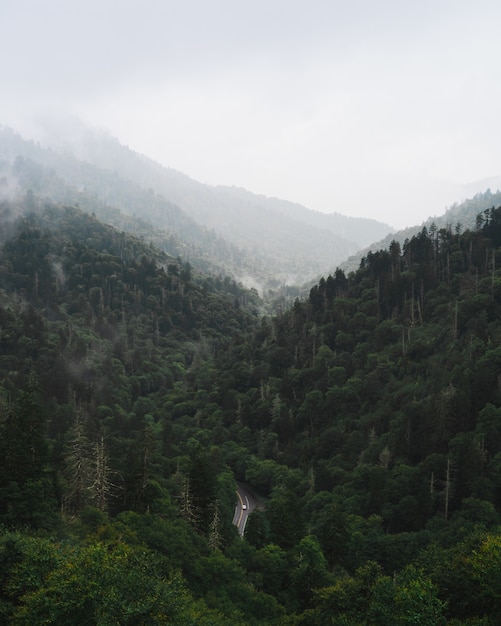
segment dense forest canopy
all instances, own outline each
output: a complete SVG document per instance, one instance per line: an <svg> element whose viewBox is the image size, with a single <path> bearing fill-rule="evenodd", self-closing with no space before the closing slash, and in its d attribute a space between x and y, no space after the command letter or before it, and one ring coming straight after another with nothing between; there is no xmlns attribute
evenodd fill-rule
<svg viewBox="0 0 501 626"><path fill-rule="evenodd" d="M473 228L423 228L416 236L366 255L355 273L338 270L320 280L305 297L275 316L261 316L259 295L226 278L203 274L145 241L106 225L76 206L48 203L29 192L21 201L0 203L0 614L4 623L21 624L295 624L308 625L499 624L501 620L501 208L481 211ZM250 516L243 540L232 523L238 481L254 490L264 504Z"/></svg>

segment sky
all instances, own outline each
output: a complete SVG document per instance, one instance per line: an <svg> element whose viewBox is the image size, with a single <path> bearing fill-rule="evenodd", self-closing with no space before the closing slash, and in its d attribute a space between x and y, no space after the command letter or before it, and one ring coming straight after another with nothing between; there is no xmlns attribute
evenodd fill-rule
<svg viewBox="0 0 501 626"><path fill-rule="evenodd" d="M12 126L26 136L36 132L42 118L75 116L112 134L131 148L208 185L236 185L257 193L298 202L314 210L375 218L397 228L418 224L466 197L464 184L481 191L486 178L501 176L501 36L501 5L498 1L314 0L178 0L2 0L0 7L0 124Z"/></svg>

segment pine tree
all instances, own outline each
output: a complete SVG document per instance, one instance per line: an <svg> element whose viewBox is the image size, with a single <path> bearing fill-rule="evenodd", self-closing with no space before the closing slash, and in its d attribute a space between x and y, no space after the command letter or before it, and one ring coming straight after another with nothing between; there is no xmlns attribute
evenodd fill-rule
<svg viewBox="0 0 501 626"><path fill-rule="evenodd" d="M26 389L22 390L14 401L7 405L0 427L0 519L9 524L42 527L50 526L54 520L55 504L52 483L49 479L48 472L49 449L46 428L47 419L37 384L31 379Z"/></svg>

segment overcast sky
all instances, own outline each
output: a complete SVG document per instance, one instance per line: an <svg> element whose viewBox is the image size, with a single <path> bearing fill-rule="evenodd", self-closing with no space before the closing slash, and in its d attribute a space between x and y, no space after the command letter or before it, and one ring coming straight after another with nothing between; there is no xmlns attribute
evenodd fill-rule
<svg viewBox="0 0 501 626"><path fill-rule="evenodd" d="M461 185L501 174L501 36L501 5L500 1L426 0L252 0L82 0L2 0L0 7L0 122L25 130L26 120L45 112L76 115L107 130L128 146L205 183L241 186L258 193L299 202L313 209L375 218L397 227L419 223L429 216L440 214L462 194Z"/></svg>

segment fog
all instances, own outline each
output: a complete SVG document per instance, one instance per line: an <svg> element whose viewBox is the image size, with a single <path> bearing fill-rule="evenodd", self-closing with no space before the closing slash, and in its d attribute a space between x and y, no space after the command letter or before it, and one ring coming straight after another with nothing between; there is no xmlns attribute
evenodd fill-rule
<svg viewBox="0 0 501 626"><path fill-rule="evenodd" d="M21 193L17 179L11 174L11 165L8 163L0 163L0 202L4 202L15 203L20 199Z"/></svg>
<svg viewBox="0 0 501 626"><path fill-rule="evenodd" d="M74 115L115 135L122 143L204 183L241 186L253 192L298 202L312 209L378 219L399 228L417 223L493 183L484 179L501 175L501 126L498 120L500 41L497 31L501 16L498 2L424 1L420 3L322 0L296 1L271 0L242 3L233 1L87 0L79 4L53 0L3 0L0 9L0 66L2 77L0 124L8 124L25 134L44 139L41 122ZM67 123L60 131L62 139L72 134Z"/></svg>

